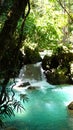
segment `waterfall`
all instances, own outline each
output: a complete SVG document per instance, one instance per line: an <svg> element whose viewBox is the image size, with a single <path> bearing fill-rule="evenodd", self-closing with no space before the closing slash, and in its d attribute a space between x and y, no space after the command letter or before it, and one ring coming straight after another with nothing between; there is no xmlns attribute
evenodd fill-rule
<svg viewBox="0 0 73 130"><path fill-rule="evenodd" d="M34 64L30 64L23 66L21 70L20 71L19 77L17 77L23 81L31 83L33 83L41 81L46 80L44 75L43 70L41 67L41 62Z"/></svg>
<svg viewBox="0 0 73 130"><path fill-rule="evenodd" d="M46 78L43 72L43 70L41 66L41 62L39 62L35 64L29 64L22 67L19 74L18 78L16 78L16 82L15 89L19 91L23 91L24 88L26 90L29 86L39 88L44 92L44 90L46 90L48 88L52 88L56 87L50 84L46 81ZM23 87L25 85L21 85L26 83L25 87ZM21 87L19 87L20 85Z"/></svg>

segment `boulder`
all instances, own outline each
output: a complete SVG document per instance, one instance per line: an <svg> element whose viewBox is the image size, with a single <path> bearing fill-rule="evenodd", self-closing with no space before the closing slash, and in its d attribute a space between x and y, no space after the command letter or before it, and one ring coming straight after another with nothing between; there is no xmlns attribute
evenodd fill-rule
<svg viewBox="0 0 73 130"><path fill-rule="evenodd" d="M73 53L68 51L67 53L64 49L63 51L63 48L58 48L58 52L57 49L55 54L54 52L51 56L45 55L42 61L42 67L46 76L47 81L50 83L55 85L56 84L73 84Z"/></svg>
<svg viewBox="0 0 73 130"><path fill-rule="evenodd" d="M29 64L40 62L42 59L39 52L37 47L34 49L27 46L25 46L24 52L29 62Z"/></svg>
<svg viewBox="0 0 73 130"><path fill-rule="evenodd" d="M48 82L51 84L55 85L59 84L57 85L62 84L67 84L71 82L68 76L65 75L65 71L56 69L52 69L51 71L47 70L48 71L44 71L47 81Z"/></svg>
<svg viewBox="0 0 73 130"><path fill-rule="evenodd" d="M30 85L30 83L29 82L25 82L21 84L17 87L25 87Z"/></svg>
<svg viewBox="0 0 73 130"><path fill-rule="evenodd" d="M68 106L69 111L70 110L73 110L73 100Z"/></svg>

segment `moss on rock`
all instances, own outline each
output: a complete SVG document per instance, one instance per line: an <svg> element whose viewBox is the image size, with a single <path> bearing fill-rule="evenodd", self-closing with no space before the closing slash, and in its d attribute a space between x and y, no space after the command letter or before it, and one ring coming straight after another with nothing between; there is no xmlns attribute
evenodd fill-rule
<svg viewBox="0 0 73 130"><path fill-rule="evenodd" d="M46 77L48 82L52 84L73 84L73 72L72 74L73 68L72 69L73 59L73 53L68 51L65 52L65 49L64 51L62 47L61 50L59 47L59 50L52 54L52 56L45 55L42 61L42 68L44 69Z"/></svg>
<svg viewBox="0 0 73 130"><path fill-rule="evenodd" d="M42 61L41 60L41 58L37 47L34 49L27 46L26 45L24 51L27 58L29 62L30 63L34 63Z"/></svg>

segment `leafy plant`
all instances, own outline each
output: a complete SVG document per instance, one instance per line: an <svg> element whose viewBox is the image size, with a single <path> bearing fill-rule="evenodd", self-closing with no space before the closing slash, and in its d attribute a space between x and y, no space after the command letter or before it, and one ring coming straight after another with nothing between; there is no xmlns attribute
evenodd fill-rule
<svg viewBox="0 0 73 130"><path fill-rule="evenodd" d="M23 102L27 101L27 103L29 99L26 94L20 94L20 100L24 101Z"/></svg>
<svg viewBox="0 0 73 130"><path fill-rule="evenodd" d="M15 100L14 102L13 100L12 106L13 104L13 108L17 110L17 113L20 109L20 113L23 108L25 110L20 101Z"/></svg>
<svg viewBox="0 0 73 130"><path fill-rule="evenodd" d="M18 99L15 99L15 93L13 89L13 87L14 87L16 83L14 79L14 83L11 88L11 90L9 87L9 90L7 86L6 88L3 93L3 90L1 90L0 97L2 97L2 99L0 101L0 125L2 128L3 124L4 126L3 119L7 117L11 118L12 116L16 116L15 115L14 111L16 110L18 113L19 111L22 112L22 110L26 110L25 109L22 104L21 101L20 101L21 99L24 103L24 101L28 101L28 98L26 94L22 95L21 96L20 100L16 100Z"/></svg>

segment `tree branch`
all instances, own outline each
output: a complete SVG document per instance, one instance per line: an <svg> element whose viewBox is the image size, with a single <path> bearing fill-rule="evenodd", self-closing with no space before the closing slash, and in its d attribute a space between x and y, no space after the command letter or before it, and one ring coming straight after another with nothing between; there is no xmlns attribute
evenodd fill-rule
<svg viewBox="0 0 73 130"><path fill-rule="evenodd" d="M73 23L73 18L67 10L63 5L61 1L59 0L57 0L57 1L67 14L70 18L72 21Z"/></svg>

